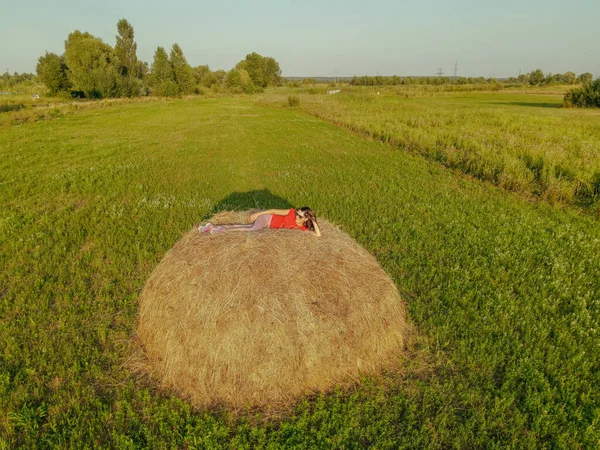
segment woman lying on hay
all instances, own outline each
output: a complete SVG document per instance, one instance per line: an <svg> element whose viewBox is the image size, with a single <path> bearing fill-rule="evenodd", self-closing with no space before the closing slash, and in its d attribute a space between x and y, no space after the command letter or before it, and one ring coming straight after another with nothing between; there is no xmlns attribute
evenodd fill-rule
<svg viewBox="0 0 600 450"><path fill-rule="evenodd" d="M290 208L289 210L279 209L273 209L256 212L250 216L251 224L245 224L224 225L216 226L209 222L198 227L199 231L204 233L209 232L212 234L228 231L257 231L265 228L280 229L278 228L297 229L304 231L311 231L319 238L321 234L314 212L308 207L302 207L298 209Z"/></svg>

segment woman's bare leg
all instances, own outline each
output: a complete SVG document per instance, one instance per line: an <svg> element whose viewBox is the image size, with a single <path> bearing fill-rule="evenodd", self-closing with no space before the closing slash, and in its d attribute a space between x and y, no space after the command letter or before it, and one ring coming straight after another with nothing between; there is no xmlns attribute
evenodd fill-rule
<svg viewBox="0 0 600 450"><path fill-rule="evenodd" d="M219 225L222 227L229 230L231 229L246 228L250 228L254 225L252 224L232 224L230 225Z"/></svg>
<svg viewBox="0 0 600 450"><path fill-rule="evenodd" d="M265 228L268 228L270 223L271 218L272 214L266 214L258 217L252 224L234 225L221 225L227 231L258 231Z"/></svg>

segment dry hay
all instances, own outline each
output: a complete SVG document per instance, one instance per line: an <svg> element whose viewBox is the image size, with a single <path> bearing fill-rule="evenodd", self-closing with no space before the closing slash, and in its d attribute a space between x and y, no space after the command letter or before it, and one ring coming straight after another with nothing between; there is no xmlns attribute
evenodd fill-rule
<svg viewBox="0 0 600 450"><path fill-rule="evenodd" d="M274 410L287 406L303 394L327 391L335 385L353 383L363 374L373 374L396 367L403 348L406 333L405 308L395 286L373 257L346 234L321 218L322 238L295 230L263 230L251 233L233 232L213 235L199 233L196 228L183 237L164 257L152 274L141 295L137 337L143 350L137 366L150 374L164 387L187 399L195 406L225 405L231 408L256 407ZM249 213L226 212L209 219L214 223L248 223Z"/></svg>

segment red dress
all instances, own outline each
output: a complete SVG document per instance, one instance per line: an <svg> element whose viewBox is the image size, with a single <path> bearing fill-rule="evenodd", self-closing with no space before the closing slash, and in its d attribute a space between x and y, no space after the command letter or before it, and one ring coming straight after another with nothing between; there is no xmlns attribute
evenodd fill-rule
<svg viewBox="0 0 600 450"><path fill-rule="evenodd" d="M298 226L295 219L296 217L296 209L291 208L288 213L284 216L285 215L272 214L269 227L272 228L280 228L299 229L303 231L308 231L308 228L302 225Z"/></svg>

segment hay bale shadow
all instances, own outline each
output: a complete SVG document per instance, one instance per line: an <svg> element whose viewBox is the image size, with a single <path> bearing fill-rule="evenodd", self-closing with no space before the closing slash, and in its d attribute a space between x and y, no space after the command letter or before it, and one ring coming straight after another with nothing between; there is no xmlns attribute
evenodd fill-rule
<svg viewBox="0 0 600 450"><path fill-rule="evenodd" d="M305 205L293 205L285 199L279 196L272 194L267 188L260 190L255 190L244 192L234 192L230 194L218 203L205 218L205 219L223 211L249 211L271 209L287 209L295 207L300 207Z"/></svg>

